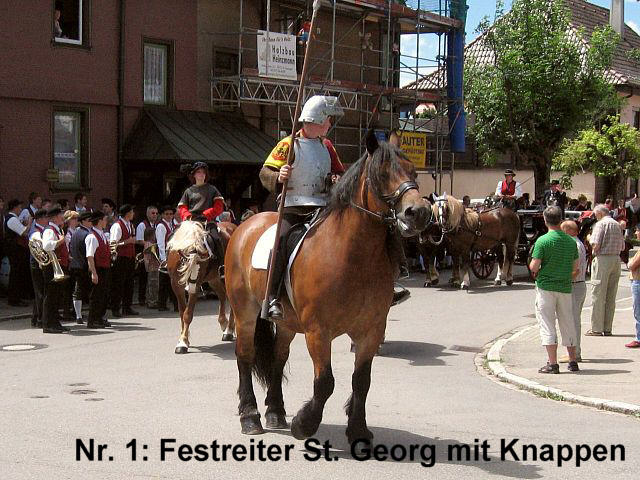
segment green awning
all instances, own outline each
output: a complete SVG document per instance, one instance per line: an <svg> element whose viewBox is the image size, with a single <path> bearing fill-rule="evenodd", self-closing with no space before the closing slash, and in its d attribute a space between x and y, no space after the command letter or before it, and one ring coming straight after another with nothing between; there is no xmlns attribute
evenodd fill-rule
<svg viewBox="0 0 640 480"><path fill-rule="evenodd" d="M238 115L191 111L151 109L143 110L138 121L126 142L123 153L124 161L174 160L180 162L201 161L217 164L262 164L276 144L276 140L262 132Z"/></svg>

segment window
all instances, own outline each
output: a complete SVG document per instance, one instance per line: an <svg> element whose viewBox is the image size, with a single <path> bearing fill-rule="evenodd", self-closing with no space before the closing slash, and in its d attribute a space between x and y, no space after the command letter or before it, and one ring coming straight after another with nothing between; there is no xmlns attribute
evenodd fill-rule
<svg viewBox="0 0 640 480"><path fill-rule="evenodd" d="M69 189L85 187L84 183L86 163L83 159L87 156L85 123L86 112L80 111L55 111L53 117L53 168L58 171L58 181L54 186L59 189Z"/></svg>
<svg viewBox="0 0 640 480"><path fill-rule="evenodd" d="M225 51L214 48L213 55L213 76L218 77L233 76L238 74L238 54L236 53Z"/></svg>
<svg viewBox="0 0 640 480"><path fill-rule="evenodd" d="M168 105L168 65L169 45L157 43L144 42L144 103L156 105Z"/></svg>
<svg viewBox="0 0 640 480"><path fill-rule="evenodd" d="M58 44L85 45L88 43L88 18L89 9L88 0L55 0L54 4L53 27L53 36L54 42Z"/></svg>
<svg viewBox="0 0 640 480"><path fill-rule="evenodd" d="M640 111L634 111L634 128L639 129L640 129Z"/></svg>

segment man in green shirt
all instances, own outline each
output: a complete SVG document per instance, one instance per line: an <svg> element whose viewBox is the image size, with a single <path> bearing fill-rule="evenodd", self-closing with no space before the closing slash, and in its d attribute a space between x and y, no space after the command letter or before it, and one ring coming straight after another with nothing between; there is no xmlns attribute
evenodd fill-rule
<svg viewBox="0 0 640 480"><path fill-rule="evenodd" d="M534 247L530 269L536 279L536 296L535 307L536 317L539 323L541 340L547 351L548 361L546 365L539 369L539 373L559 373L559 366L557 360L557 346L556 317L561 334L563 345L567 347L569 358L568 371L579 371L576 359L576 347L577 341L572 309L572 280L577 275L579 267L579 257L576 244L572 237L561 231L562 210L557 205L545 208L543 214L548 233L538 238Z"/></svg>

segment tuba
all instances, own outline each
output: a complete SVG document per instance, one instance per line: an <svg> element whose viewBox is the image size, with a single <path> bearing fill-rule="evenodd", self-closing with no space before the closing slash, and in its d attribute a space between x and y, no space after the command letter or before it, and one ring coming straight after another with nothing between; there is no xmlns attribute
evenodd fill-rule
<svg viewBox="0 0 640 480"><path fill-rule="evenodd" d="M57 282L62 281L68 278L64 273L56 256L55 251L47 252L43 249L41 240L34 238L29 241L28 246L31 254L37 262L41 269L50 264L52 265L54 275L53 276L53 281Z"/></svg>

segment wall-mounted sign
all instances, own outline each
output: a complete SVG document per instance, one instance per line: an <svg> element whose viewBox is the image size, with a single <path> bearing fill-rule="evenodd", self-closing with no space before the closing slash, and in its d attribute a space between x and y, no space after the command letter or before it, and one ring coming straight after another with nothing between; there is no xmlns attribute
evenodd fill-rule
<svg viewBox="0 0 640 480"><path fill-rule="evenodd" d="M418 168L426 168L427 141L426 133L417 132L401 131L401 149L414 164Z"/></svg>
<svg viewBox="0 0 640 480"><path fill-rule="evenodd" d="M297 80L296 61L296 36L272 32L269 32L267 40L267 32L259 29L257 37L258 65L258 71L260 76L283 79Z"/></svg>
<svg viewBox="0 0 640 480"><path fill-rule="evenodd" d="M47 182L52 183L58 183L59 181L59 170L57 169L48 169L46 173L46 178Z"/></svg>

